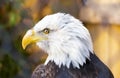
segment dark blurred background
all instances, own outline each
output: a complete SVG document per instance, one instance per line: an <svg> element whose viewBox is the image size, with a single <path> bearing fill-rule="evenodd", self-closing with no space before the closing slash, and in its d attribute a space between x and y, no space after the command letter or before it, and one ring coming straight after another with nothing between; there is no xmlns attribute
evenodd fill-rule
<svg viewBox="0 0 120 78"><path fill-rule="evenodd" d="M119 76L120 70L120 0L0 0L0 78L30 78L32 72L36 66L44 62L47 56L47 55L41 52L38 51L40 51L37 46L33 45L28 48L27 50L23 50L21 44L22 38L27 30L30 28L32 28L35 24L36 23L46 15L58 12L61 12L68 13L81 20L88 29L89 30L93 40L94 46L94 50L96 54L112 71L115 77L116 78L120 78L120 74Z"/></svg>

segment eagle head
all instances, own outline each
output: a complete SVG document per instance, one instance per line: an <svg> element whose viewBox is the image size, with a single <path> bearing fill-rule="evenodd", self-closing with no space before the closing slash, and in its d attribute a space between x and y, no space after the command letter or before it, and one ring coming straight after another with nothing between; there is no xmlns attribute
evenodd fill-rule
<svg viewBox="0 0 120 78"><path fill-rule="evenodd" d="M62 66L62 65L67 67L68 69L72 63L74 68L80 68L81 65L82 67L85 62L86 64L86 59L89 59L90 55L90 53L93 53L93 47L91 39L89 32L83 25L79 20L68 14L62 13L55 13L57 14L48 15L46 16L33 27L32 29L28 30L23 38L22 43L22 45L24 49L29 45L33 43L34 43L41 49L48 54L48 56L45 62L45 66L49 61L55 62L54 63L60 67Z"/></svg>

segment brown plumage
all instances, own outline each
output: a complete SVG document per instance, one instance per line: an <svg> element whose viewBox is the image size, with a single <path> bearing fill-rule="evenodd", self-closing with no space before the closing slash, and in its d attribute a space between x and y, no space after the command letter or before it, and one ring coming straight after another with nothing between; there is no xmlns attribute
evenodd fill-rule
<svg viewBox="0 0 120 78"><path fill-rule="evenodd" d="M86 64L84 64L83 68L81 65L80 69L76 68L73 68L71 64L71 66L69 70L67 67L63 66L60 68L56 65L55 64L54 62L49 62L46 66L44 65L40 65L34 70L31 78L114 78L111 72L107 67L107 66L102 63L97 57L95 54L91 54L90 57L91 60L88 60L87 58L86 62L87 60Z"/></svg>

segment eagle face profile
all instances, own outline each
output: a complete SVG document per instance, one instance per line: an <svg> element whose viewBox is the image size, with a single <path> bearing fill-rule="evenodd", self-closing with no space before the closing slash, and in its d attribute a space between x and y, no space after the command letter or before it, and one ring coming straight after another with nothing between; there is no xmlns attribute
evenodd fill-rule
<svg viewBox="0 0 120 78"><path fill-rule="evenodd" d="M93 51L93 47L91 37L88 30L87 30L79 20L68 14L62 13L55 13L57 14L48 15L46 16L33 27L32 29L28 30L23 38L22 43L23 49L24 49L29 45L33 43L34 43L41 49L48 54L48 56L44 64L42 65L40 65L34 70L31 78L114 78L111 72L107 67L107 66L102 63L94 53Z"/></svg>

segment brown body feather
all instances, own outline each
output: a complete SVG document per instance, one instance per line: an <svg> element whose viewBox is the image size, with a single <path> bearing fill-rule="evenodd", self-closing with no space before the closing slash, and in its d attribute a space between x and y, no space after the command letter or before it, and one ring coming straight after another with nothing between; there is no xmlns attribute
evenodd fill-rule
<svg viewBox="0 0 120 78"><path fill-rule="evenodd" d="M72 64L69 69L67 67L63 66L60 67L60 69L57 65L56 66L54 62L49 62L46 66L44 65L40 65L33 71L32 78L114 78L111 72L106 65L105 65L98 59L96 55L91 53L90 55L90 59L92 60L88 60L87 58L86 63L86 65L85 63L82 67L81 65L79 70L78 68L73 68Z"/></svg>

